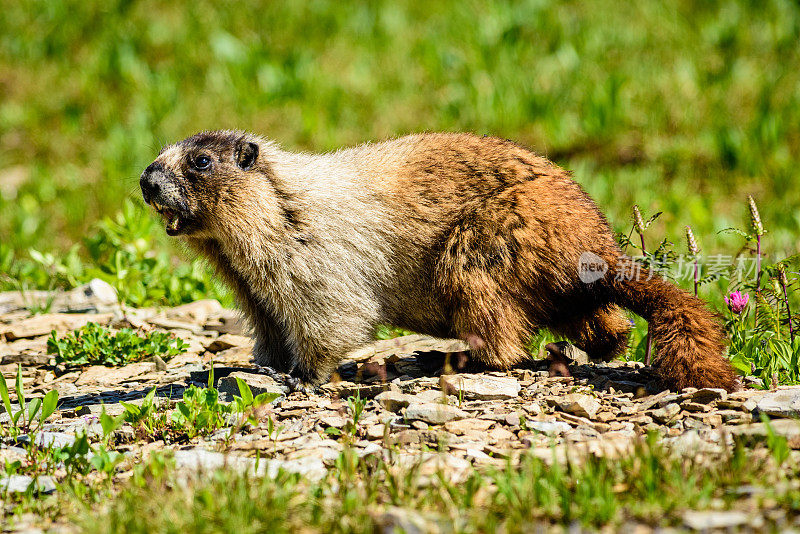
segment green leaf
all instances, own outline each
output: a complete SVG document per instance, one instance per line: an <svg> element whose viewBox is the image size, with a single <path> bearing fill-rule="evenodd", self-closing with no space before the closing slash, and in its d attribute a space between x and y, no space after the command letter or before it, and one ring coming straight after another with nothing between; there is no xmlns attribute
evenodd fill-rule
<svg viewBox="0 0 800 534"><path fill-rule="evenodd" d="M144 398L142 404L143 407L149 407L153 405L154 399L156 392L156 387L154 387Z"/></svg>
<svg viewBox="0 0 800 534"><path fill-rule="evenodd" d="M737 354L732 357L730 361L733 367L742 375L747 376L751 374L751 363L743 354Z"/></svg>
<svg viewBox="0 0 800 534"><path fill-rule="evenodd" d="M258 407L272 402L280 397L281 395L280 393L270 392L263 392L255 397L253 402L253 406Z"/></svg>
<svg viewBox="0 0 800 534"><path fill-rule="evenodd" d="M27 420L29 423L33 421L40 408L42 404L42 400L40 398L36 398L31 400L31 401L27 406L27 412L28 417Z"/></svg>
<svg viewBox="0 0 800 534"><path fill-rule="evenodd" d="M44 396L42 409L41 420L43 422L51 415L53 414L57 406L59 395L56 390L51 390Z"/></svg>
<svg viewBox="0 0 800 534"><path fill-rule="evenodd" d="M112 417L107 413L105 409L105 405L103 405L101 411L99 420L102 428L104 437L108 437L111 433L121 426L124 420L124 414L116 418Z"/></svg>
<svg viewBox="0 0 800 534"><path fill-rule="evenodd" d="M177 407L180 413L189 421L191 417L191 413L188 406L182 402L177 404Z"/></svg>
<svg viewBox="0 0 800 534"><path fill-rule="evenodd" d="M238 377L236 377L236 380L240 394L246 406L252 405L254 400L252 392L248 384Z"/></svg>
<svg viewBox="0 0 800 534"><path fill-rule="evenodd" d="M141 408L134 404L128 403L120 400L120 405L122 405L125 410L125 417L130 416L134 420L139 416L141 412Z"/></svg>

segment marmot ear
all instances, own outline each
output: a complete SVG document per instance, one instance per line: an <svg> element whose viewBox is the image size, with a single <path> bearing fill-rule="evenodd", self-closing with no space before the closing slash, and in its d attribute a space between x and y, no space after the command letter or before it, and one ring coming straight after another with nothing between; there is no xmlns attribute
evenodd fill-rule
<svg viewBox="0 0 800 534"><path fill-rule="evenodd" d="M250 142L240 142L235 151L235 157L237 165L244 170L248 170L253 166L257 159L259 151L259 148L257 144Z"/></svg>

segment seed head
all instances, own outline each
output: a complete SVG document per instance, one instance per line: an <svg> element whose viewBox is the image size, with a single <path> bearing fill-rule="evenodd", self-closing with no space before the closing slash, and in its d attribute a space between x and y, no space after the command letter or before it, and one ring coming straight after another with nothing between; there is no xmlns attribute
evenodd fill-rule
<svg viewBox="0 0 800 534"><path fill-rule="evenodd" d="M751 218L751 224L756 233L756 235L760 236L764 234L764 230L757 207L752 195L748 195L748 199Z"/></svg>
<svg viewBox="0 0 800 534"><path fill-rule="evenodd" d="M633 220L636 231L641 235L644 233L645 227L644 223L643 218L639 209L638 205L633 205Z"/></svg>
<svg viewBox="0 0 800 534"><path fill-rule="evenodd" d="M692 255L697 255L699 251L699 247L698 246L694 235L691 228L688 224L686 227L685 225L687 243L687 247L689 251Z"/></svg>
<svg viewBox="0 0 800 534"><path fill-rule="evenodd" d="M779 264L777 265L778 271L778 276L779 280L783 287L787 287L789 285L788 283L788 279L786 273L785 265L783 264Z"/></svg>

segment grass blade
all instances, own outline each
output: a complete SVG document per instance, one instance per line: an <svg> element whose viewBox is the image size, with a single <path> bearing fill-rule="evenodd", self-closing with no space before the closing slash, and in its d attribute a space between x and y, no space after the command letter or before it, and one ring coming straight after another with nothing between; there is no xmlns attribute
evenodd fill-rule
<svg viewBox="0 0 800 534"><path fill-rule="evenodd" d="M6 411L10 417L12 414L12 407L10 399L8 387L4 377L0 376L0 398L1 398Z"/></svg>
<svg viewBox="0 0 800 534"><path fill-rule="evenodd" d="M26 406L22 381L21 365L18 365L18 367L15 384L18 401L19 406L21 411L25 410Z"/></svg>

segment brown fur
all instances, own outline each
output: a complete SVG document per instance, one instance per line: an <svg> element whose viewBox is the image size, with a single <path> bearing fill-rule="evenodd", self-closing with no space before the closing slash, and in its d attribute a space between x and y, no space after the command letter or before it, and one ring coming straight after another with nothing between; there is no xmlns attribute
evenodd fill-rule
<svg viewBox="0 0 800 534"><path fill-rule="evenodd" d="M649 320L658 350L657 366L667 385L736 388L736 376L723 355L723 336L718 321L697 298L659 278L627 275L626 261L598 207L563 169L509 141L465 134L421 134L321 155L294 154L251 134L227 131L202 133L165 149L142 176L144 197L170 219L180 214L178 227L170 233L183 234L192 248L211 260L222 278L232 287L254 330L256 362L293 373L314 384L325 380L347 352L368 342L376 324L387 323L430 334L470 340L473 355L489 366L506 369L527 357L523 345L538 328L547 327L564 335L596 359L609 360L625 350L630 325L621 308L629 309ZM595 254L609 265L604 277L587 284L580 280L579 261L583 252ZM211 157L212 168L199 172L193 163L200 154Z"/></svg>

